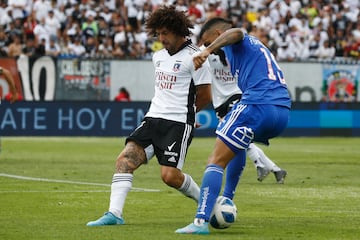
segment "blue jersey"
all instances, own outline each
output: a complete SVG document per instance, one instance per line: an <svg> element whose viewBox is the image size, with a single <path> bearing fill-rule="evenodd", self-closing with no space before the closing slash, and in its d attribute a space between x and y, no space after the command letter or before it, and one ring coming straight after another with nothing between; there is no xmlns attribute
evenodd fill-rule
<svg viewBox="0 0 360 240"><path fill-rule="evenodd" d="M226 46L223 48L230 65L232 74L238 77L238 86L243 92L241 103L246 104L270 104L284 106L290 108L291 104L291 100L289 94L283 74L274 57L271 53L268 48L263 45L258 39L250 35L244 34L244 39L238 43Z"/></svg>

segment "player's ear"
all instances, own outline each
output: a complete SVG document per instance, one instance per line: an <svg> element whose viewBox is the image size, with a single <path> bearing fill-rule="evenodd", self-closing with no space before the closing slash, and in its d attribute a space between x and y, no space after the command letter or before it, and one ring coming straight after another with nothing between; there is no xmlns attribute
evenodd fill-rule
<svg viewBox="0 0 360 240"><path fill-rule="evenodd" d="M216 29L215 31L217 34L217 36L220 36L223 32L224 31L220 29Z"/></svg>

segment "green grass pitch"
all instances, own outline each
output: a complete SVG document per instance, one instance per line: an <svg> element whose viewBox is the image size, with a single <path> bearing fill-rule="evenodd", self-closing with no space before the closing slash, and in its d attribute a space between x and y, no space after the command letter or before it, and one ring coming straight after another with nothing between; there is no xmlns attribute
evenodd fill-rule
<svg viewBox="0 0 360 240"><path fill-rule="evenodd" d="M98 218L108 209L111 180L117 155L123 147L125 138L13 137L3 137L0 158L0 239L7 240L33 239L38 240L57 240L157 239L238 239L243 240L254 239L277 240L284 239L347 240L360 239L360 138L277 138L272 140L270 147L261 147L269 157L289 173L284 185L276 185L274 176L270 175L261 183L257 182L255 169L251 161L248 161L234 200L238 209L237 221L229 228L225 230L210 229L210 236L178 235L173 231L190 223L194 217L196 206L192 200L184 197L175 190L168 187L160 180L159 164L153 158L148 164L140 167L135 173L133 185L134 190L129 193L124 210L125 226L89 227L85 226L88 221ZM192 175L199 184L209 155L214 143L214 138L194 138L188 153L184 171Z"/></svg>

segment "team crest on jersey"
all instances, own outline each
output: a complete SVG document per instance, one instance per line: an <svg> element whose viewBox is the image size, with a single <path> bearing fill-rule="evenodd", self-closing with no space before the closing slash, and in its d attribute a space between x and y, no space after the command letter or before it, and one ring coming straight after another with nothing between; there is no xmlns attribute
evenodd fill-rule
<svg viewBox="0 0 360 240"><path fill-rule="evenodd" d="M160 67L160 61L157 61L155 65L157 66L155 67Z"/></svg>
<svg viewBox="0 0 360 240"><path fill-rule="evenodd" d="M173 72L178 72L180 69L181 64L179 63L175 63L173 67Z"/></svg>

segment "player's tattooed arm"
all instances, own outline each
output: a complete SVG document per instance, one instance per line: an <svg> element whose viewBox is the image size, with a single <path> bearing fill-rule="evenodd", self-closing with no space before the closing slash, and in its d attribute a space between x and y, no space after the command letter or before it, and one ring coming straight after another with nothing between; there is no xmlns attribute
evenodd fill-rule
<svg viewBox="0 0 360 240"><path fill-rule="evenodd" d="M240 42L244 38L244 34L242 30L239 28L232 28L228 30L219 35L212 43L198 54L198 55L194 56L193 61L195 69L195 70L199 69L206 60L208 56L212 53L215 53L219 51L219 49L225 46L233 44Z"/></svg>
<svg viewBox="0 0 360 240"><path fill-rule="evenodd" d="M117 159L116 164L116 171L119 173L133 173L138 167L144 163L146 163L146 157L144 149L140 146L134 142L131 141L126 144L125 148L120 154Z"/></svg>
<svg viewBox="0 0 360 240"><path fill-rule="evenodd" d="M223 33L212 42L207 48L210 53L218 52L217 51L217 50L225 46L233 44L240 42L244 38L244 34L242 30L239 28L231 28Z"/></svg>

